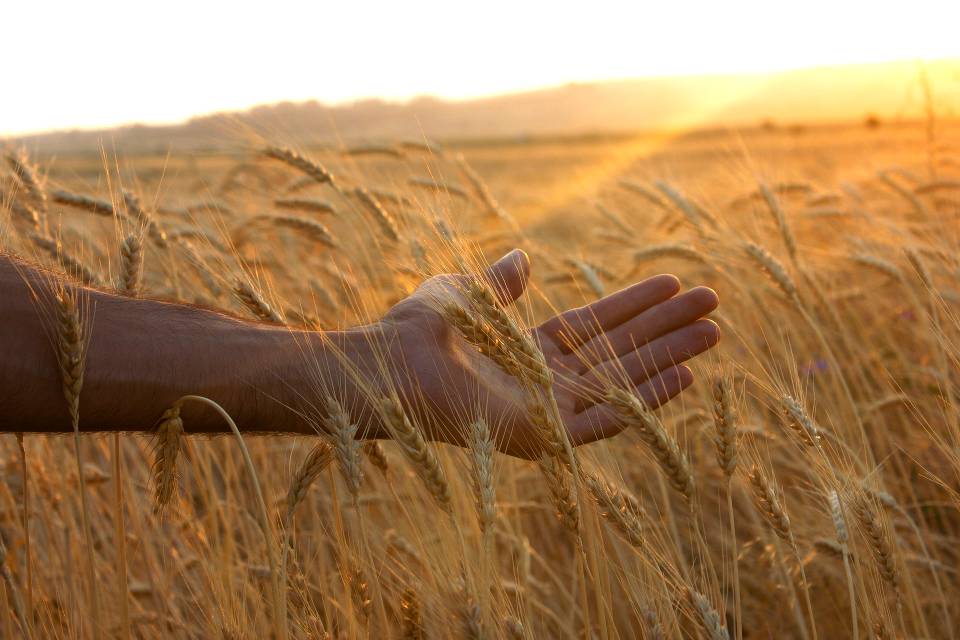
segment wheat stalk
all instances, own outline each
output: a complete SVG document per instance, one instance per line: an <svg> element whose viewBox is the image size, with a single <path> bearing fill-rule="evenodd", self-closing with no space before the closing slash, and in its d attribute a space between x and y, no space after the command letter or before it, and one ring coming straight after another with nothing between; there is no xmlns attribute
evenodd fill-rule
<svg viewBox="0 0 960 640"><path fill-rule="evenodd" d="M89 514L90 510L85 477L79 425L79 402L84 380L86 353L86 347L89 337L81 319L77 296L74 290L63 288L56 293L57 343L63 394L67 404L74 436L74 446L76 463L81 495L81 503L84 534L87 547L87 577L91 600L91 611L95 636L99 638L103 633L94 563L94 544Z"/></svg>

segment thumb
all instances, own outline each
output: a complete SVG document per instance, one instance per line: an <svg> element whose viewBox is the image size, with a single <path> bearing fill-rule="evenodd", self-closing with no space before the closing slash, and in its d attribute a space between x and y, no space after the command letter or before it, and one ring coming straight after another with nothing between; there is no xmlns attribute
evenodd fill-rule
<svg viewBox="0 0 960 640"><path fill-rule="evenodd" d="M509 304L516 300L525 290L529 278L530 268L530 260L526 253L519 249L514 249L498 260L485 271L484 276L488 283L493 289L502 305Z"/></svg>

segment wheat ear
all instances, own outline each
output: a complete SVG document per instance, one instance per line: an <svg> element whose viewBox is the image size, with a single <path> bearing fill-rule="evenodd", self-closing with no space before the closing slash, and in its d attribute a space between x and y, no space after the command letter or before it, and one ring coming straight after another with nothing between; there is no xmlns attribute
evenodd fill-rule
<svg viewBox="0 0 960 640"><path fill-rule="evenodd" d="M125 292L134 296L138 294L141 286L143 267L143 244L139 234L128 234L120 244L121 264L120 288Z"/></svg>
<svg viewBox="0 0 960 640"><path fill-rule="evenodd" d="M752 242L747 242L744 246L746 253L772 278L787 297L796 304L800 304L799 292L795 284L782 263L781 263L771 254L764 248L757 244Z"/></svg>
<svg viewBox="0 0 960 640"><path fill-rule="evenodd" d="M295 473L288 488L286 500L286 510L288 522L298 506L304 499L310 487L333 460L334 454L334 448L324 440L319 440L302 462Z"/></svg>
<svg viewBox="0 0 960 640"><path fill-rule="evenodd" d="M690 594L691 600L698 615L699 620L707 634L708 640L729 640L729 635L727 629L723 626L721 618L719 614L712 606L707 598L702 594L691 589Z"/></svg>
<svg viewBox="0 0 960 640"><path fill-rule="evenodd" d="M637 548L642 547L644 542L642 520L644 512L638 501L632 496L609 482L588 473L586 477L586 483L599 507L602 517L613 524L616 529L628 543Z"/></svg>
<svg viewBox="0 0 960 640"><path fill-rule="evenodd" d="M322 184L329 184L336 188L336 184L333 176L326 168L319 164L290 149L274 146L267 146L262 152L264 156L281 162L298 170L317 183Z"/></svg>
<svg viewBox="0 0 960 640"><path fill-rule="evenodd" d="M859 629L854 586L848 550L849 532L844 514L842 502L838 492L833 490L828 493L828 501L831 516L835 529L840 552L844 565L848 588L851 610L851 620L854 639L859 638Z"/></svg>
<svg viewBox="0 0 960 640"><path fill-rule="evenodd" d="M130 216L144 226L150 239L160 248L166 248L168 245L168 238L165 232L161 228L154 218L143 206L139 198L135 194L125 191L123 195L124 204L127 211Z"/></svg>
<svg viewBox="0 0 960 640"><path fill-rule="evenodd" d="M263 321L283 324L283 319L281 315L271 307L255 289L247 282L239 279L234 286L233 291L237 298L254 316Z"/></svg>
<svg viewBox="0 0 960 640"><path fill-rule="evenodd" d="M335 214L336 211L332 204L325 201L305 198L283 198L274 200L274 206L280 209L307 212L321 214Z"/></svg>
<svg viewBox="0 0 960 640"><path fill-rule="evenodd" d="M253 224L264 222L278 227L290 229L299 233L311 240L330 248L337 248L339 244L334 236L327 227L315 221L300 217L290 216L263 215L252 217L248 223Z"/></svg>
<svg viewBox="0 0 960 640"><path fill-rule="evenodd" d="M452 514L452 499L448 482L440 462L419 431L410 420L396 396L389 396L383 399L380 406L385 425L404 453L414 466L431 495L444 512Z"/></svg>
<svg viewBox="0 0 960 640"><path fill-rule="evenodd" d="M389 470L389 463L382 445L378 442L373 440L364 442L361 448L364 453L373 466L379 470L382 475L386 476Z"/></svg>
<svg viewBox="0 0 960 640"><path fill-rule="evenodd" d="M558 458L545 452L538 461L539 467L546 479L551 498L558 516L566 527L573 532L579 534L581 521L579 505L571 483L570 475Z"/></svg>
<svg viewBox="0 0 960 640"><path fill-rule="evenodd" d="M526 635L523 623L520 620L513 616L506 616L503 621L503 626L507 636L511 640L525 640Z"/></svg>
<svg viewBox="0 0 960 640"><path fill-rule="evenodd" d="M65 250L60 241L38 234L30 234L30 238L34 245L46 252L53 258L57 260L63 270L87 285L97 286L101 283L98 276L81 262Z"/></svg>
<svg viewBox="0 0 960 640"><path fill-rule="evenodd" d="M738 548L736 535L735 516L732 494L732 481L738 462L738 438L737 417L734 405L733 392L729 378L725 375L720 375L714 385L714 414L716 458L726 477L726 498L732 554L735 619L735 636L738 640L742 639L742 618Z"/></svg>
<svg viewBox="0 0 960 640"><path fill-rule="evenodd" d="M184 431L184 426L180 414L180 409L177 404L164 411L157 423L156 429L155 460L153 467L155 492L155 503L158 510L166 506L170 501L176 489L176 463L181 450Z"/></svg>
<svg viewBox="0 0 960 640"><path fill-rule="evenodd" d="M795 238L787 222L785 214L780 204L772 190L765 184L760 185L760 191L780 231L789 255L791 259L795 263L797 259L797 247Z"/></svg>
<svg viewBox="0 0 960 640"><path fill-rule="evenodd" d="M815 424L803 407L795 398L787 394L783 395L783 402L788 418L788 424L804 445L811 446L816 446L820 439L820 430Z"/></svg>
<svg viewBox="0 0 960 640"><path fill-rule="evenodd" d="M738 436L737 421L730 382L726 377L722 376L714 383L714 421L716 433L715 441L717 462L728 478L734 474L738 461Z"/></svg>
<svg viewBox="0 0 960 640"><path fill-rule="evenodd" d="M688 462L675 440L666 433L661 422L657 418L635 395L622 389L615 388L607 392L607 399L627 426L634 428L647 445L665 473L671 485L689 501L692 501L694 486L693 476Z"/></svg>
<svg viewBox="0 0 960 640"><path fill-rule="evenodd" d="M358 425L351 420L349 415L339 402L329 396L325 399L328 414L323 423L332 440L341 474L353 500L357 501L362 480L362 470L360 458L361 442L356 439Z"/></svg>
<svg viewBox="0 0 960 640"><path fill-rule="evenodd" d="M108 217L115 217L115 212L114 207L110 202L104 201L80 194L76 194L61 190L55 190L50 193L50 198L53 202L65 205L97 215Z"/></svg>
<svg viewBox="0 0 960 640"><path fill-rule="evenodd" d="M481 419L473 422L469 428L469 442L472 465L472 481L478 519L481 530L485 533L492 530L496 517L496 497L493 473L493 465L494 443L488 424Z"/></svg>
<svg viewBox="0 0 960 640"><path fill-rule="evenodd" d="M754 501L756 508L764 517L779 537L787 541L791 540L790 520L780 501L775 488L758 466L754 465L748 473L748 477L753 491Z"/></svg>
<svg viewBox="0 0 960 640"><path fill-rule="evenodd" d="M39 205L43 214L47 214L47 195L41 184L40 180L25 154L26 153L10 151L5 156L8 164L13 171L21 185L25 188L30 197Z"/></svg>
<svg viewBox="0 0 960 640"><path fill-rule="evenodd" d="M858 520L866 535L878 569L881 576L890 586L899 597L899 584L900 580L899 571L895 561L893 547L889 533L880 520L869 499L863 495L854 501L853 508Z"/></svg>
<svg viewBox="0 0 960 640"><path fill-rule="evenodd" d="M364 187L357 187L353 193L365 208L376 221L387 238L393 242L399 241L400 237L399 228L395 219L382 205L376 196Z"/></svg>
<svg viewBox="0 0 960 640"><path fill-rule="evenodd" d="M369 620L373 603L371 598L369 582L366 577L362 569L354 565L349 572L348 581L352 600L356 611L360 620L365 623Z"/></svg>
<svg viewBox="0 0 960 640"><path fill-rule="evenodd" d="M401 630L403 640L425 640L426 635L423 625L422 614L419 600L415 591L411 588L407 588L402 593L400 599Z"/></svg>

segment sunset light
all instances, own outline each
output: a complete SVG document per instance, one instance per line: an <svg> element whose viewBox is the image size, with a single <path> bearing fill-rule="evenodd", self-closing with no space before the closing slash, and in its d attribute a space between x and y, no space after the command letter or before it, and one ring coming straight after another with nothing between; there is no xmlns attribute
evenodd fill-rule
<svg viewBox="0 0 960 640"><path fill-rule="evenodd" d="M799 6L776 2L523 2L495 0L479 6L458 2L184 2L148 3L99 0L79 3L13 2L3 8L5 55L11 61L2 78L4 98L0 111L0 134L59 128L105 126L131 122L172 122L198 114L284 100L346 101L369 97L397 100L423 94L458 99L574 82L683 74L761 72L833 64L960 56L956 27L960 4L952 2L913 2L908 13L901 3L814 1Z"/></svg>

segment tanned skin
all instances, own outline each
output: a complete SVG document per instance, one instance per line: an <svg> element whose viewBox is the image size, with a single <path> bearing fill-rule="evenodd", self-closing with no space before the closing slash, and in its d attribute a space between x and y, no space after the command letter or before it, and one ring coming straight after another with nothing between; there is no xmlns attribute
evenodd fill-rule
<svg viewBox="0 0 960 640"><path fill-rule="evenodd" d="M194 306L137 298L77 287L89 336L80 410L80 431L150 431L161 413L183 394L203 395L221 404L244 432L316 433L318 418L324 414L324 397L331 394L350 409L363 438L387 438L374 404L383 393L396 392L431 440L463 444L459 426L482 416L493 426L499 451L526 458L537 454L535 435L525 416L522 387L458 335L438 312L440 302L459 300L458 285L467 276L443 275L429 279L376 323L337 332L314 332L252 322ZM588 305L561 313L531 331L556 377L556 400L574 446L616 435L622 427L600 393L609 383L631 384L648 405L657 408L692 384L693 374L682 362L716 345L720 334L716 324L705 318L719 303L714 291L700 286L681 293L677 277L660 274ZM75 287L52 274L8 256L0 256L0 432L70 433L71 429L56 356L53 291L57 286ZM514 302L526 289L531 263L518 249L498 260L484 274L505 306ZM213 411L188 405L183 414L188 433L221 433L227 428Z"/></svg>

